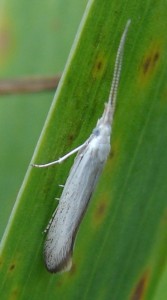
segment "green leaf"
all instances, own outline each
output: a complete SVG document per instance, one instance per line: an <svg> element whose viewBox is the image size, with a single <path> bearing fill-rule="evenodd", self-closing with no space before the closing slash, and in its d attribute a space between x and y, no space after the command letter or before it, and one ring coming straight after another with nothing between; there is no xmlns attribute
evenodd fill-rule
<svg viewBox="0 0 167 300"><path fill-rule="evenodd" d="M34 163L45 163L56 159L84 142L91 132L102 112L108 96L116 53L121 35L128 18L132 20L126 44L112 137L112 151L79 232L74 252L73 267L70 272L58 275L50 275L45 269L42 256L43 242L45 237L42 233L57 204L53 199L62 193L57 184L64 184L74 158L72 158L60 165L45 169L29 169L23 183L1 244L1 293L4 299L14 298L21 299L110 299L114 300L131 299L163 299L166 265L166 246L167 232L166 228L167 160L167 108L165 95L167 64L165 57L167 52L166 19L166 4L162 1L157 2L151 1L126 1L95 0L89 2L71 52L61 81L33 158Z"/></svg>

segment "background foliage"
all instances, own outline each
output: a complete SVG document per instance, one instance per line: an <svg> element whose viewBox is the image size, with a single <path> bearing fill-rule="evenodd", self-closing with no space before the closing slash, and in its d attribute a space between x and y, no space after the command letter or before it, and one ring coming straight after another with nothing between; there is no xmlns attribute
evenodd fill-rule
<svg viewBox="0 0 167 300"><path fill-rule="evenodd" d="M45 1L34 0L33 3L29 1L16 1L6 0L0 2L0 75L1 79L14 78L21 78L35 76L44 76L54 75L62 72L66 61L81 18L87 1L70 0L56 1L49 0ZM28 165L48 111L55 92L55 91L36 94L18 95L0 95L0 138L1 142L0 151L0 225L0 236L2 236L5 227Z"/></svg>

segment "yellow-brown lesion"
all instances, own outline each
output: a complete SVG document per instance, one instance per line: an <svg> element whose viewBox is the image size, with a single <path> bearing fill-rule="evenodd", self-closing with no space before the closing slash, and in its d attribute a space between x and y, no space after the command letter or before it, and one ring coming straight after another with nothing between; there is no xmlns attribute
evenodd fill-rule
<svg viewBox="0 0 167 300"><path fill-rule="evenodd" d="M139 79L140 84L144 84L148 82L156 72L157 69L160 61L161 55L162 48L161 50L160 42L157 41L151 44L151 45L144 55L141 62L139 70L140 74Z"/></svg>

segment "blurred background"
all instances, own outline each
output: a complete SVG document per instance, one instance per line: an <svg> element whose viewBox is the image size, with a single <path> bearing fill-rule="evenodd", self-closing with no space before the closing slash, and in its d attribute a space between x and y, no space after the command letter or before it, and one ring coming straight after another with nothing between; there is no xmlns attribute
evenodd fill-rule
<svg viewBox="0 0 167 300"><path fill-rule="evenodd" d="M31 77L41 77L54 76L62 73L72 44L85 8L88 0L36 0L32 1L4 0L0 2L0 80L13 79ZM19 190L40 134L56 90L54 89L50 91L10 94L0 94L0 238L2 236Z"/></svg>

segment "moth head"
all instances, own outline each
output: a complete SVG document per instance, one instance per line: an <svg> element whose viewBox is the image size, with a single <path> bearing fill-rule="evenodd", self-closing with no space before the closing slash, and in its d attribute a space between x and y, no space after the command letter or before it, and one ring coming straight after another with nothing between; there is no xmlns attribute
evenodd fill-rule
<svg viewBox="0 0 167 300"><path fill-rule="evenodd" d="M102 123L100 118L97 123L97 125L94 129L93 131L93 135L97 137L100 136L110 136L111 132L111 125L108 123L104 124L103 121Z"/></svg>

